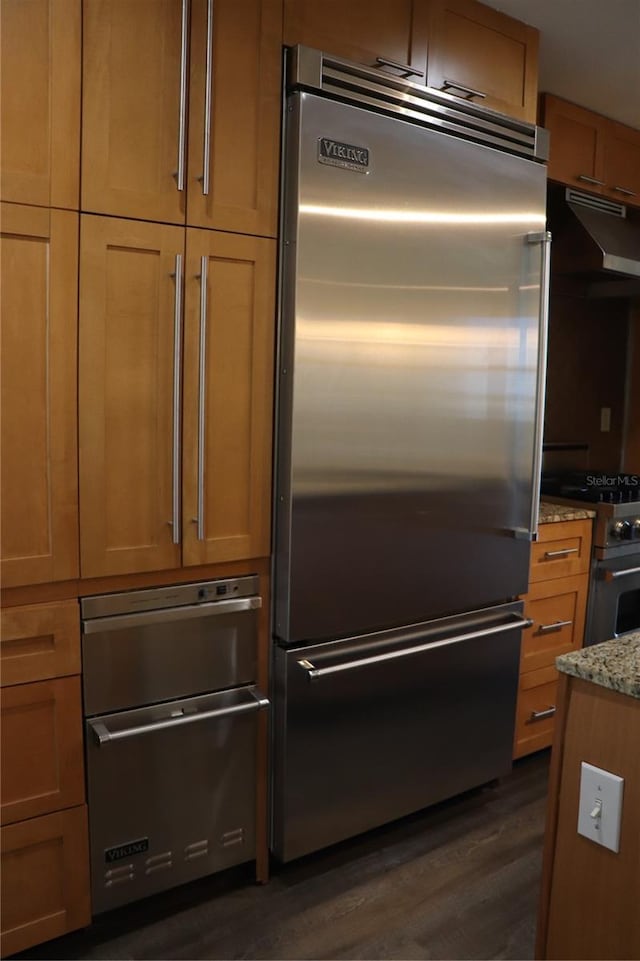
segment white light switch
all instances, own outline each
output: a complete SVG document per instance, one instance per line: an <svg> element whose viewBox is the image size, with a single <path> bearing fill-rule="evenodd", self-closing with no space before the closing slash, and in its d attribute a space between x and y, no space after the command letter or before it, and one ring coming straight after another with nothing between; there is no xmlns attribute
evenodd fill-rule
<svg viewBox="0 0 640 961"><path fill-rule="evenodd" d="M578 823L578 833L603 846L617 853L619 848L624 779L616 775L585 762L581 763L581 772Z"/></svg>

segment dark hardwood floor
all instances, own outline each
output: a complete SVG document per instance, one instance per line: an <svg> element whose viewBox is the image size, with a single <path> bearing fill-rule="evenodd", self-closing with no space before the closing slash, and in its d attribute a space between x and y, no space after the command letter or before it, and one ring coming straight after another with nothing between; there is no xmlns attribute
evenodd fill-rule
<svg viewBox="0 0 640 961"><path fill-rule="evenodd" d="M27 951L18 957L37 959L312 959L530 959L533 955L547 783L548 751L517 762L512 774L493 787L475 791L286 866L275 866L270 884L255 886L247 868L230 871L102 916L90 928Z"/></svg>

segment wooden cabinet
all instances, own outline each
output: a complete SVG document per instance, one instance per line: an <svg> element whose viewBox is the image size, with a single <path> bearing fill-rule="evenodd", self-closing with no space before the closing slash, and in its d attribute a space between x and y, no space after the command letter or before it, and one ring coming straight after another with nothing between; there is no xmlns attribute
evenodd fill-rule
<svg viewBox="0 0 640 961"><path fill-rule="evenodd" d="M431 0L427 84L431 86L532 123L537 121L538 30L473 0Z"/></svg>
<svg viewBox="0 0 640 961"><path fill-rule="evenodd" d="M541 103L542 122L550 133L550 155L548 173L550 179L627 204L640 204L640 131L610 120L603 116L549 94L544 94Z"/></svg>
<svg viewBox="0 0 640 961"><path fill-rule="evenodd" d="M177 224L189 222L199 226L276 236L277 218L281 52L281 10L279 0L183 0L84 0L83 57L82 210ZM189 23L191 18L191 63L189 59Z"/></svg>
<svg viewBox="0 0 640 961"><path fill-rule="evenodd" d="M422 80L426 72L428 15L427 0L399 0L391 3L387 0L326 0L322 3L312 0L284 0L284 42L288 45L300 44L316 48L339 57L382 69L394 75L404 76L406 72L380 62L378 58L413 67L415 72L410 79Z"/></svg>
<svg viewBox="0 0 640 961"><path fill-rule="evenodd" d="M73 212L12 204L2 204L1 271L1 310L2 340L1 379L1 570L3 587L68 579L78 575L76 370L77 366L77 271L78 215Z"/></svg>
<svg viewBox="0 0 640 961"><path fill-rule="evenodd" d="M185 325L183 498L184 530L183 563L187 565L237 560L245 557L266 556L269 552L273 386L275 242L266 239L188 229L185 292Z"/></svg>
<svg viewBox="0 0 640 961"><path fill-rule="evenodd" d="M83 577L172 568L268 555L269 539L275 276L275 241L190 228L187 232L187 260L182 272L184 231L178 227L82 215L82 276L80 300L80 423L81 565ZM184 367L182 360L182 275L185 291ZM183 523L180 531L181 471L183 496ZM184 419L184 442L179 434Z"/></svg>
<svg viewBox="0 0 640 961"><path fill-rule="evenodd" d="M77 209L79 190L81 0L0 0L0 139L1 145L0 194L2 201Z"/></svg>
<svg viewBox="0 0 640 961"><path fill-rule="evenodd" d="M588 520L573 520L564 522L540 524L538 538L532 547L528 592L524 598L524 616L534 623L523 632L520 666L520 676L514 744L514 757L520 757L549 746L552 742L556 709L557 672L554 659L559 655L583 646L589 579L592 522Z"/></svg>
<svg viewBox="0 0 640 961"><path fill-rule="evenodd" d="M1 899L2 908L0 943L3 957L12 954L90 923L90 901L87 812L84 805L3 827L0 832L2 861Z"/></svg>
<svg viewBox="0 0 640 961"><path fill-rule="evenodd" d="M78 602L76 600L65 601L8 608L0 611L0 684L4 686L81 673Z"/></svg>

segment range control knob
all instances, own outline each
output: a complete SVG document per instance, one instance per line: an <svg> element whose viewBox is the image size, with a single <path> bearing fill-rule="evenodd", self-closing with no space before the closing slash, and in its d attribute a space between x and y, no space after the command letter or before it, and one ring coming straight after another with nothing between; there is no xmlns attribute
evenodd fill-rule
<svg viewBox="0 0 640 961"><path fill-rule="evenodd" d="M631 537L634 539L640 539L640 517L631 522L631 531L632 529Z"/></svg>
<svg viewBox="0 0 640 961"><path fill-rule="evenodd" d="M612 525L611 532L611 536L616 539L623 540L629 539L633 536L632 531L632 527L629 521L618 520Z"/></svg>

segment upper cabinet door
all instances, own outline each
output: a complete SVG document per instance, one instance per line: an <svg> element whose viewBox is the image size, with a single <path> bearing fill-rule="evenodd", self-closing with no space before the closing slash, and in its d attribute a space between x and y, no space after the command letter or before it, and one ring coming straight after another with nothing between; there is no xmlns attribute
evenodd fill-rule
<svg viewBox="0 0 640 961"><path fill-rule="evenodd" d="M606 186L605 193L612 198L624 203L640 205L640 130L608 120L606 127L604 154L604 162Z"/></svg>
<svg viewBox="0 0 640 961"><path fill-rule="evenodd" d="M550 133L550 153L548 171L549 179L580 187L596 193L601 193L605 183L603 137L606 122L603 117L574 104L545 93L542 99L542 122Z"/></svg>
<svg viewBox="0 0 640 961"><path fill-rule="evenodd" d="M3 201L77 209L79 200L80 80L81 6L78 0L0 0L0 127L1 161L0 193Z"/></svg>
<svg viewBox="0 0 640 961"><path fill-rule="evenodd" d="M180 279L185 229L173 226L82 215L81 232L79 424L81 549L81 574L86 577L174 568L180 566L179 519L175 505L179 494L179 453L176 449L179 428L180 350Z"/></svg>
<svg viewBox="0 0 640 961"><path fill-rule="evenodd" d="M189 165L187 223L193 225L256 235L276 236L277 226L281 99L282 23L281 0L192 0L189 130Z"/></svg>
<svg viewBox="0 0 640 961"><path fill-rule="evenodd" d="M77 412L76 373L77 351L77 280L78 214L66 211L2 203L1 280L1 510L1 576L4 587L70 579L78 575Z"/></svg>
<svg viewBox="0 0 640 961"><path fill-rule="evenodd" d="M427 85L533 123L537 121L538 31L475 0L431 0L430 38Z"/></svg>
<svg viewBox="0 0 640 961"><path fill-rule="evenodd" d="M416 81L425 80L427 41L427 0L325 0L321 4L315 0L284 0L284 42L288 45L303 44L342 58L379 68L396 76L407 76ZM392 63L413 68L410 72L392 66Z"/></svg>
<svg viewBox="0 0 640 961"><path fill-rule="evenodd" d="M183 564L192 565L268 556L270 547L271 473L276 241L188 228L185 285L185 321L183 503L184 507Z"/></svg>
<svg viewBox="0 0 640 961"><path fill-rule="evenodd" d="M170 223L185 223L187 91L188 0L84 0L83 43L82 194L82 210Z"/></svg>

